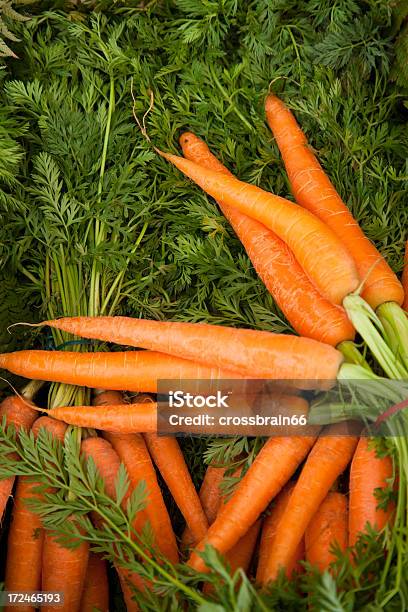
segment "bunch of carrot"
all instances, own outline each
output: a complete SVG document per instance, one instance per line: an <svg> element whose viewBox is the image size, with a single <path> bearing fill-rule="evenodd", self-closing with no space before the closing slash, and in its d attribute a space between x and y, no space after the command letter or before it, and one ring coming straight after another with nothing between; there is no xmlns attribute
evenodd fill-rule
<svg viewBox="0 0 408 612"><path fill-rule="evenodd" d="M231 567L247 569L257 559L256 582L263 587L272 583L282 570L289 576L302 570L304 559L322 571L333 566L335 545L342 550L353 546L369 524L380 532L392 519L394 507L378 508L377 490L390 487L395 474L390 456L378 457L372 443L365 437L344 436L336 425L326 427L319 437L301 436L269 438L227 501L220 490L225 468L209 465L200 493L196 491L176 438L157 436L157 405L149 393L156 393L159 380L270 378L296 381L299 388L328 387L338 378L362 378L369 367L354 343L356 327L389 377L397 378L406 375L405 353L392 352L389 345L405 337L392 335L405 316L403 286L355 221L318 162L291 112L272 94L266 101L266 116L281 152L297 204L236 179L217 159L202 140L190 132L180 138L184 158L156 150L216 199L246 249L255 269L299 336L198 324L150 321L123 317L79 317L45 321L41 323L77 336L143 349L139 351L76 353L57 351L24 351L0 355L0 367L29 378L107 390L97 394L93 406L57 407L50 414L35 421L39 409L23 398L15 397L2 404L3 414L18 427L47 427L62 440L66 424L98 430L100 435L82 439L83 457L92 457L111 497L115 496L114 480L121 462L125 465L132 489L145 480L148 504L137 516L134 532L139 534L149 522L159 554L177 564L180 553L171 521L158 484L154 465L159 471L187 524L182 540L183 548L191 548L188 565L202 572L208 571L200 553L209 544L227 557ZM19 477L9 538L6 587L15 590L54 590L60 578L51 568L56 554L67 557L63 568L72 567L73 594L67 592L68 610L87 610L85 604L107 609L106 591L95 590L96 575L106 583L106 571L101 560L89 555L86 545L66 552L21 501L32 494L33 483ZM141 590L154 588L129 571L117 568L128 609L138 609L131 596ZM23 541L30 551L28 573L14 571ZM350 465L349 498L336 490L336 482ZM1 481L0 502L1 515L14 483ZM370 323L375 309L383 323L382 334ZM124 401L122 391L139 393L131 404Z"/></svg>

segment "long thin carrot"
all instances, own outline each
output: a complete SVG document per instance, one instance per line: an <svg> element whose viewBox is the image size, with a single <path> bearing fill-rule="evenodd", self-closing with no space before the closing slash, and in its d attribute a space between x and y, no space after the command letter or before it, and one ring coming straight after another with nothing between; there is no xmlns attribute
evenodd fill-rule
<svg viewBox="0 0 408 612"><path fill-rule="evenodd" d="M344 298L357 288L360 280L353 260L340 239L327 225L308 211L285 199L217 171L210 170L184 158L155 149L159 154L170 162L222 204L235 207L241 212L265 225L286 243L305 272L309 276L325 297L335 304L341 304Z"/></svg>
<svg viewBox="0 0 408 612"><path fill-rule="evenodd" d="M39 497L38 493L33 490L36 486L29 478L20 476L17 482L13 512L8 538L5 583L5 590L13 592L37 591L41 589L41 574L44 533L39 515L31 511L26 504L28 499ZM34 612L36 605L23 604L18 608L23 612ZM5 606L5 612L13 612L15 608L11 606Z"/></svg>
<svg viewBox="0 0 408 612"><path fill-rule="evenodd" d="M280 521L271 551L265 567L264 584L276 579L280 570L285 569L292 560L297 547L303 537L307 527L336 479L344 470L351 460L358 441L356 437L345 435L338 435L341 431L341 424L331 426L317 441L308 457L288 502L285 513Z"/></svg>
<svg viewBox="0 0 408 612"><path fill-rule="evenodd" d="M372 243L368 240L322 168L307 141L306 137L300 128L291 112L276 95L268 95L265 106L267 121L277 142L285 164L292 190L297 202L321 219L341 240L355 261L360 278L365 280L362 296L374 309L384 302L395 302L401 305L404 298L402 286L384 259Z"/></svg>
<svg viewBox="0 0 408 612"><path fill-rule="evenodd" d="M57 535L48 530L45 535L42 559L42 591L55 592L62 591L64 595L64 599L63 603L55 605L45 605L42 609L46 612L52 612L52 610L59 610L65 612L81 612L81 599L87 570L89 553L89 542L83 541L74 548L68 548L57 541ZM74 537L71 543L75 543Z"/></svg>
<svg viewBox="0 0 408 612"><path fill-rule="evenodd" d="M265 226L230 206L219 204L222 211L230 223L245 249L257 273L290 323L299 335L307 337L336 346L343 341L354 339L355 331L344 310L322 296L304 272L285 242ZM188 159L204 167L232 176L228 169L212 154L206 143L193 133L187 131L180 138L183 155Z"/></svg>
<svg viewBox="0 0 408 612"><path fill-rule="evenodd" d="M208 527L208 522L204 512L197 492L194 486L183 455L176 438L159 435L152 433L143 435L150 454L172 495L194 537L197 541L201 540L206 534Z"/></svg>
<svg viewBox="0 0 408 612"><path fill-rule="evenodd" d="M75 426L99 429L99 430L118 434L126 434L152 432L157 432L157 406L155 403L150 405L140 404L126 404L122 403L117 405L113 404L99 407L91 406L68 406L54 408L50 413L54 418Z"/></svg>
<svg viewBox="0 0 408 612"><path fill-rule="evenodd" d="M209 465L206 471L199 493L199 497L203 510L206 515L209 525L213 523L216 517L221 504L221 493L220 486L224 476L226 468ZM190 529L186 527L182 536L182 544L185 549L196 543Z"/></svg>
<svg viewBox="0 0 408 612"><path fill-rule="evenodd" d="M111 444L126 468L132 489L134 489L142 480L146 486L146 505L141 514L141 528L143 528L145 519L149 521L154 537L154 542L165 557L173 563L178 563L179 558L176 540L168 512L163 500L160 488L157 481L156 473L143 437L139 434L114 434L105 432L104 436ZM116 401L124 401L120 393L113 391L106 391L97 395L94 401L95 406L102 407L104 402L112 404ZM156 404L150 403L129 404L130 407L142 410L143 407Z"/></svg>
<svg viewBox="0 0 408 612"><path fill-rule="evenodd" d="M232 548L258 518L270 502L280 491L306 456L315 442L315 438L303 436L273 437L268 440L242 479L231 497L222 509L204 537L190 557L189 565L199 571L207 571L203 560L197 553L203 550L207 544L211 545L216 548L219 552L224 553Z"/></svg>
<svg viewBox="0 0 408 612"><path fill-rule="evenodd" d="M210 367L230 370L247 377L285 379L304 379L335 378L342 359L341 353L331 346L308 338L247 329L240 329L204 324L154 321L124 317L81 317L60 319L47 322L48 325L81 336L132 346L161 351L155 359L160 363L163 359L162 352L173 356L175 368L177 364L176 357L202 363ZM143 364L143 353L140 353L139 361ZM140 370L144 367L136 363L135 367ZM177 369L171 378L178 378ZM0 355L0 365L4 357ZM110 380L115 375L111 371ZM4 366L7 367L7 357Z"/></svg>
<svg viewBox="0 0 408 612"><path fill-rule="evenodd" d="M34 409L30 407L30 402L18 396L10 396L3 400L0 405L0 423L4 418L7 426L13 425L16 431L29 430L35 420L38 416L38 412ZM11 476L0 481L0 524L1 524L6 506L14 485L15 477ZM13 453L12 458L18 462L18 456Z"/></svg>
<svg viewBox="0 0 408 612"><path fill-rule="evenodd" d="M336 492L329 492L310 522L305 533L306 560L314 566L318 568L321 573L327 570L336 559L336 557L333 552L333 547L338 546L340 550L345 551L348 541L348 523L347 500L346 496Z"/></svg>
<svg viewBox="0 0 408 612"><path fill-rule="evenodd" d="M85 582L82 595L80 608L81 612L109 612L109 586L106 563L100 556L94 553L90 553L87 568Z"/></svg>
<svg viewBox="0 0 408 612"><path fill-rule="evenodd" d="M404 261L404 265L402 277L402 284L404 292L404 301L402 306L404 310L408 312L408 239L406 242L405 248Z"/></svg>
<svg viewBox="0 0 408 612"><path fill-rule="evenodd" d="M259 550L258 563L256 577L256 581L260 584L265 583L265 569L270 552L273 546L279 522L284 514L294 487L294 483L288 483L273 502L273 506L270 513L265 519L262 528L262 532ZM302 567L298 564L304 557L304 543L302 539L286 568L286 574L289 578L294 571L299 571Z"/></svg>
<svg viewBox="0 0 408 612"><path fill-rule="evenodd" d="M144 351L118 352L111 353L103 352L84 353L64 351L54 351L25 350L12 353L4 353L0 355L0 367L22 376L95 388L108 388L115 390L157 392L157 380L201 380L240 379L241 375L215 367L210 367L191 361L156 352ZM332 362L330 368L325 367L328 357L327 353L321 356L322 362L321 378L330 378L331 373L336 372L341 359L332 347L327 347L336 353L331 354ZM316 360L320 357L315 355Z"/></svg>
<svg viewBox="0 0 408 612"><path fill-rule="evenodd" d="M386 509L379 508L379 501L376 495L376 489L388 488L393 477L393 466L391 456L378 457L372 439L361 437L359 441L351 464L350 473L349 527L349 545L354 546L360 534L365 532L369 523L373 529L381 530L391 518L394 511L394 503L389 503Z"/></svg>

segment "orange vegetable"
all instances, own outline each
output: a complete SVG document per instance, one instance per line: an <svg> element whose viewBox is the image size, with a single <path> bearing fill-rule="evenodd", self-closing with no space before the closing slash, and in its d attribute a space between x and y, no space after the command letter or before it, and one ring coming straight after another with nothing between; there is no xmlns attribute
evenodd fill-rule
<svg viewBox="0 0 408 612"><path fill-rule="evenodd" d="M336 558L332 551L334 545L345 551L348 541L348 523L347 498L342 494L335 492L329 492L310 522L305 532L306 560L318 568L320 572L327 570Z"/></svg>
<svg viewBox="0 0 408 612"><path fill-rule="evenodd" d="M378 508L379 501L375 494L376 489L389 487L389 482L393 476L393 466L391 457L387 456L379 458L369 438L361 437L359 441L351 464L350 473L349 525L349 545L353 546L356 542L359 534L365 532L368 522L373 529L382 530L394 513L394 504L390 503L386 510Z"/></svg>
<svg viewBox="0 0 408 612"><path fill-rule="evenodd" d="M408 239L405 246L404 265L402 277L402 284L404 292L404 301L402 306L405 311L408 311Z"/></svg>
<svg viewBox="0 0 408 612"><path fill-rule="evenodd" d="M101 557L94 553L90 553L88 563L83 591L82 595L80 608L81 612L95 612L96 609L99 612L109 612L109 587L106 563Z"/></svg>
<svg viewBox="0 0 408 612"><path fill-rule="evenodd" d="M294 483L288 483L274 501L272 508L269 514L265 519L262 528L261 540L260 542L258 564L256 578L257 582L262 585L265 581L265 569L270 552L274 545L274 541L279 523L285 512L286 508L294 487ZM298 572L302 569L299 563L304 557L304 541L301 540L291 560L286 567L286 574L289 578L293 572Z"/></svg>
<svg viewBox="0 0 408 612"><path fill-rule="evenodd" d="M308 211L285 199L217 171L211 170L181 157L157 150L159 154L174 165L223 205L232 206L248 216L253 218L267 227L286 243L305 272L324 296L335 304L341 304L344 298L355 290L359 284L359 277L353 260L341 241L327 225Z"/></svg>
<svg viewBox="0 0 408 612"><path fill-rule="evenodd" d="M324 222L339 238L355 261L360 279L365 280L362 296L374 309L385 302L395 302L401 305L404 298L403 289L396 276L370 240L365 235L337 192L316 158L294 116L277 96L269 95L266 101L266 117L281 152L294 196L297 202Z"/></svg>
<svg viewBox="0 0 408 612"><path fill-rule="evenodd" d="M305 533L307 527L338 476L343 472L351 460L358 441L356 437L345 435L335 435L342 430L341 424L332 426L317 441L306 461L288 502L285 513L280 521L274 541L274 545L271 549L265 568L264 580L265 584L276 579L281 568L286 569L291 562L297 548Z"/></svg>
<svg viewBox="0 0 408 612"><path fill-rule="evenodd" d="M255 522L270 502L279 492L289 479L306 456L315 442L315 438L303 436L269 438L236 488L233 494L221 510L205 536L190 557L189 565L199 571L206 571L205 563L197 553L203 550L208 543L223 554L230 550Z"/></svg>
<svg viewBox="0 0 408 612"><path fill-rule="evenodd" d="M220 208L230 223L245 249L257 273L290 323L299 335L307 337L336 346L342 341L354 339L354 329L345 312L341 307L336 306L322 296L305 273L286 244L277 235L260 223L244 214L235 208L219 203ZM191 132L185 132L180 138L183 154L186 158L204 167L232 176L228 169L213 155L205 142Z"/></svg>

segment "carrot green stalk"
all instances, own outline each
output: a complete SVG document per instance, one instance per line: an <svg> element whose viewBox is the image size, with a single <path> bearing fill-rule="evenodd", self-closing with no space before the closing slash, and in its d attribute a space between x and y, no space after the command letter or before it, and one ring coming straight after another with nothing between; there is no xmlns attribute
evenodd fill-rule
<svg viewBox="0 0 408 612"><path fill-rule="evenodd" d="M266 565L270 552L274 545L274 541L277 531L279 523L285 512L286 508L294 487L294 483L288 483L274 500L272 508L269 514L265 519L262 528L261 540L260 542L258 563L256 576L256 580L261 586L265 581L265 571ZM297 572L301 569L300 562L304 557L304 542L301 540L291 560L287 565L285 574L289 577L295 572Z"/></svg>
<svg viewBox="0 0 408 612"><path fill-rule="evenodd" d="M198 553L204 550L206 545L211 545L223 554L232 548L258 518L270 502L280 491L306 456L315 442L315 438L303 436L273 437L267 441L225 505L221 510L205 536L190 557L189 565L199 571L205 571L206 567L204 561Z"/></svg>
<svg viewBox="0 0 408 612"><path fill-rule="evenodd" d="M310 522L338 476L343 472L351 460L358 441L355 436L339 435L342 425L333 425L322 434L317 441L307 459L287 505L285 513L280 521L274 541L274 545L271 550L265 567L264 584L275 580L281 570L285 570L291 562L298 546L303 537Z"/></svg>
<svg viewBox="0 0 408 612"><path fill-rule="evenodd" d="M404 299L403 287L392 270L373 244L365 235L320 165L308 143L293 114L276 95L268 95L265 106L267 121L272 131L282 155L294 196L299 204L322 220L340 239L354 260L360 277L363 282L362 297L379 316L383 326L388 326L386 340L392 345L398 344L397 356L406 370L408 366L408 353L406 347L408 336L408 323L404 317L400 307ZM376 358L380 357L380 363L390 377L391 375L387 367L392 371L396 360L395 356L387 353L381 338L371 337L370 318L364 308L363 300L357 295L349 295L342 302L354 326L366 341ZM403 371L402 376L406 376L407 372Z"/></svg>
<svg viewBox="0 0 408 612"><path fill-rule="evenodd" d="M161 352L180 358L203 363L208 367L226 369L247 377L285 379L306 379L335 378L339 366L342 361L342 354L331 346L308 338L247 329L241 329L198 323L155 321L125 317L107 317L85 318L80 317L60 319L46 323L78 335ZM141 362L148 357L143 353L139 353ZM0 366L3 359L8 359L0 355ZM165 358L157 356L157 360Z"/></svg>
<svg viewBox="0 0 408 612"><path fill-rule="evenodd" d="M146 506L140 514L141 528L143 528L145 519L149 521L154 537L154 543L165 557L174 564L179 562L177 544L168 512L163 500L160 488L157 481L156 473L143 437L139 434L114 434L105 432L104 436L111 444L126 468L132 489L134 489L142 480L146 486ZM119 392L112 391L106 391L97 395L93 403L101 409L105 401L112 404L116 401L120 402L124 400ZM140 410L147 406L156 404L139 403L128 405L130 407L135 407Z"/></svg>
<svg viewBox="0 0 408 612"><path fill-rule="evenodd" d="M393 464L390 456L378 457L372 439L363 437L359 441L351 463L350 476L349 527L349 545L353 546L356 542L359 535L365 532L368 524L374 529L381 531L390 520L395 510L394 504L390 502L386 508L379 507L380 501L375 493L390 487L393 477Z"/></svg>
<svg viewBox="0 0 408 612"><path fill-rule="evenodd" d="M360 280L353 259L334 232L319 219L307 211L287 200L217 171L211 170L181 157L157 150L159 154L199 185L205 191L223 205L235 207L241 212L263 224L286 243L305 272L312 280L324 296L335 304L342 304L344 297L357 290Z"/></svg>
<svg viewBox="0 0 408 612"><path fill-rule="evenodd" d="M182 452L175 437L160 436L152 433L143 435L150 454L159 471L163 478L194 537L198 541L204 537L208 528L208 522L204 512L197 492L193 483Z"/></svg>
<svg viewBox="0 0 408 612"><path fill-rule="evenodd" d="M55 592L61 591L65 594L63 603L56 605L46 605L41 608L46 612L52 612L53 609L65 612L81 612L81 600L88 563L89 551L89 542L83 541L74 548L69 548L61 544L57 540L57 535L47 530L44 540L42 562L42 591ZM72 543L74 546L75 540L73 537Z"/></svg>
<svg viewBox="0 0 408 612"><path fill-rule="evenodd" d="M277 235L260 223L244 214L235 208L219 203L220 208L230 223L243 245L257 273L290 323L299 335L312 338L335 346L343 342L353 340L355 332L344 310L322 296L304 272L288 247ZM213 155L204 141L192 133L186 132L180 138L183 154L188 159L204 167L232 176L228 169Z"/></svg>
<svg viewBox="0 0 408 612"><path fill-rule="evenodd" d="M109 612L109 587L106 562L98 555L94 553L90 553L87 568L84 587L83 589L80 608L81 612Z"/></svg>
<svg viewBox="0 0 408 612"><path fill-rule="evenodd" d="M28 477L20 476L17 482L13 512L8 538L5 581L5 590L12 592L36 591L41 590L41 574L44 533L39 515L31 511L27 505L27 499L36 498L40 495L34 491L37 484L32 482ZM36 605L23 604L18 607L23 612L35 612ZM5 606L5 612L12 612L16 609L12 606Z"/></svg>
<svg viewBox="0 0 408 612"><path fill-rule="evenodd" d="M321 572L327 570L336 559L334 552L334 548L338 548L344 552L347 546L348 542L347 497L337 492L329 492L323 501L307 527L305 534L305 540L306 560Z"/></svg>

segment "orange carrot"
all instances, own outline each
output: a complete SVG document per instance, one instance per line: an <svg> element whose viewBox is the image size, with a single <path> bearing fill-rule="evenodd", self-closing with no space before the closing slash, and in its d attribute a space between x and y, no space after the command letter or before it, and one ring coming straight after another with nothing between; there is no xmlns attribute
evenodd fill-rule
<svg viewBox="0 0 408 612"><path fill-rule="evenodd" d="M340 239L354 259L360 278L365 280L362 296L374 309L384 302L396 302L401 305L404 298L403 289L396 276L375 247L366 237L319 163L312 150L308 145L306 137L298 125L294 116L278 97L269 94L266 101L266 115L268 124L276 140L283 158L293 193L297 202L324 222Z"/></svg>
<svg viewBox="0 0 408 612"><path fill-rule="evenodd" d="M174 165L223 205L232 206L248 216L253 218L267 227L286 243L305 272L324 296L335 304L341 304L344 298L355 290L359 284L359 277L353 260L340 239L327 225L308 211L285 199L265 191L260 188L219 172L205 168L184 158L157 150L159 154Z"/></svg>
<svg viewBox="0 0 408 612"><path fill-rule="evenodd" d="M329 568L336 558L332 551L333 546L338 546L343 552L346 549L348 536L347 517L347 498L343 495L337 492L329 492L310 522L305 532L306 560L323 572Z"/></svg>
<svg viewBox="0 0 408 612"><path fill-rule="evenodd" d="M116 404L102 406L97 408L94 406L67 406L54 408L50 413L54 418L69 424L82 427L93 428L117 434L124 434L153 432L157 431L157 407L156 403L147 405L143 404L122 404Z"/></svg>
<svg viewBox="0 0 408 612"><path fill-rule="evenodd" d="M94 553L90 553L88 563L84 587L82 595L80 608L81 612L95 612L96 609L99 612L109 612L109 587L106 563L101 557Z"/></svg>
<svg viewBox="0 0 408 612"><path fill-rule="evenodd" d="M404 310L408 312L408 239L405 246L404 265L402 277L402 284L404 292L404 301L402 306Z"/></svg>
<svg viewBox="0 0 408 612"><path fill-rule="evenodd" d="M63 444L67 427L66 424L47 416L42 416L36 420L31 429L31 430L37 438L40 429L44 429Z"/></svg>
<svg viewBox="0 0 408 612"><path fill-rule="evenodd" d="M262 528L262 533L260 542L258 563L256 579L259 584L265 583L265 570L268 558L271 550L274 545L274 541L279 523L286 510L287 505L294 487L294 483L288 483L277 497L273 504L272 510L265 519ZM301 567L299 563L304 557L304 543L302 539L286 568L286 574L289 578L295 572L300 571Z"/></svg>
<svg viewBox="0 0 408 612"><path fill-rule="evenodd" d="M16 431L29 430L34 421L38 416L38 412L34 409L30 407L30 402L18 396L10 396L3 400L0 405L0 423L5 417L6 426L13 425ZM11 476L0 481L0 526L2 521L3 515L14 485L15 477ZM18 462L18 457L15 453L11 457Z"/></svg>
<svg viewBox="0 0 408 612"><path fill-rule="evenodd" d="M221 494L220 485L224 476L226 468L209 465L206 471L199 493L199 498L204 512L210 525L214 522L221 504ZM183 533L182 539L182 543L185 548L192 546L195 542L190 529L186 527Z"/></svg>
<svg viewBox="0 0 408 612"><path fill-rule="evenodd" d="M391 518L394 511L394 504L390 503L386 509L378 508L379 502L375 493L377 489L387 488L393 476L393 466L391 457L387 456L381 458L377 456L373 441L361 436L351 464L350 475L349 525L349 546L355 545L358 535L365 532L368 524L374 529L381 531Z"/></svg>
<svg viewBox="0 0 408 612"><path fill-rule="evenodd" d="M168 512L163 500L160 488L157 481L156 473L143 437L138 434L113 434L105 432L104 436L111 444L126 468L132 490L142 481L146 484L146 506L140 513L139 521L141 530L146 520L149 521L154 537L154 541L163 555L173 563L178 563L178 551L177 544ZM101 409L105 401L113 405L115 401L119 402L123 401L121 394L114 391L106 391L97 395L93 403ZM155 404L140 403L128 405L130 407L135 407L140 410L146 406Z"/></svg>
<svg viewBox="0 0 408 612"><path fill-rule="evenodd" d="M353 339L355 334L354 329L345 312L341 307L336 306L322 296L304 272L285 242L262 224L230 206L219 204L222 211L230 223L245 249L257 273L290 323L299 335L307 337L336 346L343 341ZM228 169L213 155L204 141L192 133L186 132L180 138L183 154L186 158L204 167L232 176Z"/></svg>
<svg viewBox="0 0 408 612"><path fill-rule="evenodd" d="M47 322L48 325L78 335L143 348L157 350L170 354L177 364L176 357L203 363L209 367L231 370L245 377L284 379L308 379L335 378L342 359L341 353L329 345L307 338L247 329L240 329L204 324L154 321L124 317L80 317L60 319ZM156 353L156 360L165 359L163 353ZM178 378L177 370L168 378ZM111 371L109 377L111 381L114 375ZM6 356L4 365L8 368ZM4 357L0 355L0 365ZM141 369L136 362L135 368Z"/></svg>
<svg viewBox="0 0 408 612"><path fill-rule="evenodd" d="M156 434L152 433L143 435L150 454L172 495L194 537L198 541L202 539L207 532L208 526L208 522L204 512L198 495L193 483L182 452L175 437L159 436Z"/></svg>
<svg viewBox="0 0 408 612"><path fill-rule="evenodd" d="M5 584L5 590L13 592L36 591L41 589L41 564L44 534L39 515L31 511L26 504L28 498L38 498L39 494L33 490L37 485L28 478L20 476L17 482L14 505L8 539ZM19 606L19 610L23 612L32 612L36 609L35 605L24 604ZM5 606L5 612L12 612L16 609L12 606Z"/></svg>
<svg viewBox="0 0 408 612"><path fill-rule="evenodd" d="M303 436L293 437L272 437L266 442L253 463L237 486L232 496L221 510L205 536L190 557L189 565L199 571L206 571L204 560L196 553L203 550L208 543L223 554L232 548L258 518L270 502L280 491L306 456L315 442L315 438Z"/></svg>
<svg viewBox="0 0 408 612"><path fill-rule="evenodd" d="M317 441L308 457L288 502L285 513L279 523L272 548L265 567L264 584L276 579L280 570L288 567L292 560L298 545L305 533L307 527L336 479L344 470L351 460L358 441L356 437L345 435L337 435L342 429L341 424L330 427Z"/></svg>
<svg viewBox="0 0 408 612"><path fill-rule="evenodd" d="M25 350L17 352L0 354L0 367L22 376L95 388L104 388L108 386L113 390L157 392L157 380L201 380L240 379L241 375L214 367L210 367L191 361L156 352L145 351L117 352L112 353L104 352L83 353L63 351L54 351ZM342 358L332 347L326 347L335 353L328 354L323 347L321 356L317 346L318 355L312 357L325 363L331 358L331 367L326 368L328 374L336 370ZM324 376L325 368L323 367L320 378L331 378L328 375ZM39 375L33 377L34 372Z"/></svg>
<svg viewBox="0 0 408 612"><path fill-rule="evenodd" d="M89 543L85 541L80 542L75 548L68 548L57 542L57 535L48 530L45 535L42 559L42 591L55 592L62 591L64 595L64 599L63 603L56 605L46 605L41 608L46 612L52 612L52 610L60 610L66 612L81 612L81 599L84 586L88 563L89 551ZM76 538L72 537L72 543L76 543Z"/></svg>

